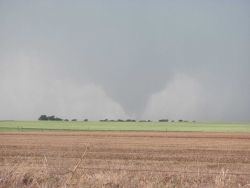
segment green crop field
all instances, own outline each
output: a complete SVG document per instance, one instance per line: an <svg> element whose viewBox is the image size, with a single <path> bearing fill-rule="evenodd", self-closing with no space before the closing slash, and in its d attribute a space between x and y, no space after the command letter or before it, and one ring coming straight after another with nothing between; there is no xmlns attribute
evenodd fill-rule
<svg viewBox="0 0 250 188"><path fill-rule="evenodd" d="M75 122L68 122L46 121L0 121L0 131L57 131L55 130L62 131L189 131L212 132L250 132L250 124L244 123L201 123L195 122L197 123L170 123L160 122L162 123L156 122L79 122L81 121Z"/></svg>

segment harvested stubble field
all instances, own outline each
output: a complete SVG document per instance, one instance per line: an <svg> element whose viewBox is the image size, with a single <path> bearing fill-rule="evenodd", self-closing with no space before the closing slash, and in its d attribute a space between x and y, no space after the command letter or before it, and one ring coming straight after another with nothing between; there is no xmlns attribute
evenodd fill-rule
<svg viewBox="0 0 250 188"><path fill-rule="evenodd" d="M233 133L165 132L18 132L2 132L0 135L0 187L250 187L250 134L246 133Z"/></svg>

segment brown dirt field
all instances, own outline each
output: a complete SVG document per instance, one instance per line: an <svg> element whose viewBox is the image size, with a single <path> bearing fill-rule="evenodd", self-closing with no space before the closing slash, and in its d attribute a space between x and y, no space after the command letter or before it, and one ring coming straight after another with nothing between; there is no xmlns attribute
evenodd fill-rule
<svg viewBox="0 0 250 188"><path fill-rule="evenodd" d="M0 187L250 187L250 134L238 133L213 133L169 132L165 133L161 132L30 132L18 133L4 132L0 134Z"/></svg>

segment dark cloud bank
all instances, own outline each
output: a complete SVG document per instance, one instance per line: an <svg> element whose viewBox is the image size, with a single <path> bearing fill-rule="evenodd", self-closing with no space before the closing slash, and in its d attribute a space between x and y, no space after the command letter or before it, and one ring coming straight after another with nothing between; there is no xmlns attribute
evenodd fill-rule
<svg viewBox="0 0 250 188"><path fill-rule="evenodd" d="M0 119L35 119L42 114L53 114L62 117L83 119L120 118L155 119L163 118L207 121L250 122L250 2L245 0L235 1L165 1L82 1L30 1L0 1Z"/></svg>

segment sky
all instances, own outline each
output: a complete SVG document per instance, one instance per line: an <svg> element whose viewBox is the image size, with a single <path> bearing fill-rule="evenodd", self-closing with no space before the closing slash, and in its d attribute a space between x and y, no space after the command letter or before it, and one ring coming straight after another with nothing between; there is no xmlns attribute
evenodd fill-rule
<svg viewBox="0 0 250 188"><path fill-rule="evenodd" d="M36 120L41 114L54 115L64 118L70 118L98 120L103 118L114 119L171 119L175 120L179 119L218 122L250 122L250 1L246 0L157 0L153 1L145 0L130 0L126 1L112 0L75 0L71 1L63 0L22 0L0 0L0 120Z"/></svg>

